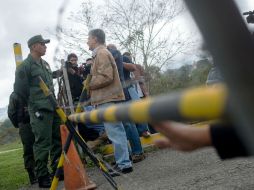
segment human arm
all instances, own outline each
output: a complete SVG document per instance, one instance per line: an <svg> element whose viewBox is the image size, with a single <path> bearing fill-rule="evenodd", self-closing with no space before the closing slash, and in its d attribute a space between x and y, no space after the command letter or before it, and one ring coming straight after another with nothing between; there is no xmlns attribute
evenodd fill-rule
<svg viewBox="0 0 254 190"><path fill-rule="evenodd" d="M172 148L177 150L186 151L191 151L204 147L213 145L212 144L209 126L206 126L202 128L189 127L191 126L185 124L168 121L165 122L162 122L158 124L155 124L154 127L157 131L165 135L165 138L155 141L155 143L158 147L163 148Z"/></svg>
<svg viewBox="0 0 254 190"><path fill-rule="evenodd" d="M230 125L225 125L217 124L207 125L201 128L195 127L188 125L180 123L170 122L164 122L154 125L154 128L163 134L166 138L156 141L155 143L158 147L163 148L172 148L177 150L186 151L192 151L204 147L211 146L213 145L221 159L226 159L235 157L248 156L247 150L242 143L235 130L234 126Z"/></svg>
<svg viewBox="0 0 254 190"><path fill-rule="evenodd" d="M123 65L124 69L128 70L129 72L133 72L137 69L135 65L131 63L127 63L123 62Z"/></svg>
<svg viewBox="0 0 254 190"><path fill-rule="evenodd" d="M61 77L63 74L63 73L62 69L58 69L58 70L52 72L52 76L54 79L57 78Z"/></svg>

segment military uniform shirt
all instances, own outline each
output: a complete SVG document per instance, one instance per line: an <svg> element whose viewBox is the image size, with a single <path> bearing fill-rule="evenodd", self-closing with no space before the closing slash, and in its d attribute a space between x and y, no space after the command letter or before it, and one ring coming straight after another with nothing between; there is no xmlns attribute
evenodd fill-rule
<svg viewBox="0 0 254 190"><path fill-rule="evenodd" d="M31 55L30 53L27 58L23 61L23 63L19 65L16 71L15 78L14 88L14 92L21 96L24 102L27 102L29 110L30 109L34 111L41 110L55 111L52 105L46 96L44 95L42 90L39 85L39 81L38 77L40 76L46 84L51 91L52 92L54 92L52 73L52 72L49 65L45 60L41 59L39 61L35 61Z"/></svg>

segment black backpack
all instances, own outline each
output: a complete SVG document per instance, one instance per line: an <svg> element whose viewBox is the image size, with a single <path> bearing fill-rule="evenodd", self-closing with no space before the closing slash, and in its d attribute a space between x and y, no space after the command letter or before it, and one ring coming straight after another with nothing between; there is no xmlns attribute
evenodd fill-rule
<svg viewBox="0 0 254 190"><path fill-rule="evenodd" d="M9 98L8 112L8 116L14 126L14 127L19 128L18 123L22 122L25 123L29 123L30 121L29 115L25 105L22 101L21 98L15 93L13 91Z"/></svg>
<svg viewBox="0 0 254 190"><path fill-rule="evenodd" d="M7 111L8 115L8 116L10 120L15 128L18 128L18 108L17 110L18 105L17 105L18 103L17 96L13 91L9 98L8 113Z"/></svg>

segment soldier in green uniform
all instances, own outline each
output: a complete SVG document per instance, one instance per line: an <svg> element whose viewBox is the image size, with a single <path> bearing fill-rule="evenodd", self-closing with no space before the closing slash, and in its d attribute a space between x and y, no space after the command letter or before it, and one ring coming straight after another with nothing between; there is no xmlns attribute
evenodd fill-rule
<svg viewBox="0 0 254 190"><path fill-rule="evenodd" d="M8 116L14 126L14 127L19 128L19 133L23 147L23 151L24 165L26 170L27 170L29 177L30 183L33 184L37 182L37 180L34 169L35 165L33 150L33 146L35 138L33 133L29 122L30 122L28 111L26 105L23 105L23 104L18 95L13 92L10 96L9 100L8 111Z"/></svg>
<svg viewBox="0 0 254 190"><path fill-rule="evenodd" d="M30 53L27 58L23 61L21 65L17 67L14 88L14 92L19 95L22 99L22 101L27 102L30 118L30 122L35 138L34 146L33 146L35 161L35 167L36 173L38 177L39 187L45 188L50 187L51 183L49 171L47 167L49 154L51 159L51 167L53 172L55 172L57 165L57 161L60 156L61 152L60 125L61 121L47 97L43 93L39 85L38 77L40 76L44 81L51 91L54 92L52 72L48 63L40 57L45 55L46 51L46 44L51 41L47 39L43 39L41 35L36 35L28 40L28 46L30 50Z"/></svg>

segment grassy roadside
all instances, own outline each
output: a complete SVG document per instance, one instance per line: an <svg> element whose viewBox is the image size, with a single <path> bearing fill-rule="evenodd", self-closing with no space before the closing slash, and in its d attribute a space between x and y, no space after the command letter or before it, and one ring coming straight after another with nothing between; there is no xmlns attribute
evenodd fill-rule
<svg viewBox="0 0 254 190"><path fill-rule="evenodd" d="M10 150L17 149L19 149L11 152L0 153L0 190L12 190L21 189L22 187L26 187L30 186L27 174L25 168L24 170L23 157L23 152L22 145L20 141L15 142L3 145L0 145L0 152ZM145 152L151 152L156 150L158 149L153 146L149 146L145 148L144 147ZM104 158L107 162L111 163L113 160L113 156L112 154L105 157ZM86 156L87 158L88 163L87 163L86 167L94 167L94 165L92 161ZM103 156L100 154L96 156Z"/></svg>
<svg viewBox="0 0 254 190"><path fill-rule="evenodd" d="M20 149L15 151L0 154L0 189L3 190L13 190L21 188L21 187L29 184L28 179L28 177L24 168L23 159L23 151L24 150ZM22 147L20 142L18 140L17 142L4 145L0 145L0 152L3 151L20 148Z"/></svg>
<svg viewBox="0 0 254 190"><path fill-rule="evenodd" d="M9 150L15 149L22 148L22 144L20 140L10 143L2 145L0 145L0 152L4 151Z"/></svg>

